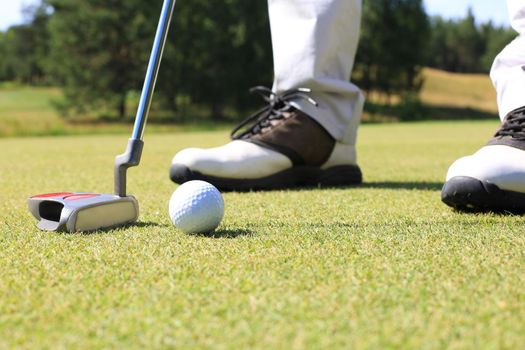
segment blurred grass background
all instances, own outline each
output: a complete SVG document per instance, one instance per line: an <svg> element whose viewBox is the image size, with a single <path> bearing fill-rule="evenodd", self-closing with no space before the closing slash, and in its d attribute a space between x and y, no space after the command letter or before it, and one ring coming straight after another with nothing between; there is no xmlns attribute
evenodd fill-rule
<svg viewBox="0 0 525 350"><path fill-rule="evenodd" d="M5 83L0 86L0 137L13 136L57 135L99 133L126 133L130 131L132 118L125 121L102 119L95 115L72 119L62 118L54 107L62 98L61 88L23 86L12 83ZM487 75L451 73L428 68L422 71L425 83L421 93L421 104L413 113L413 119L447 119L451 120L472 119L497 119L497 109L495 91ZM183 123L170 112L160 109L154 105L150 119L152 121L147 128L149 132L165 132L181 130L189 130L223 129L232 127L232 121L216 122L203 118L203 112L197 108L185 109L179 113L187 113ZM392 106L382 106L383 95L370 93L368 102L369 106L382 107L378 109L367 108L363 117L364 121L400 121L396 110L401 102L392 97ZM129 109L135 109L139 98L135 93L128 100ZM245 116L236 115L237 120ZM418 116L418 111L423 114Z"/></svg>

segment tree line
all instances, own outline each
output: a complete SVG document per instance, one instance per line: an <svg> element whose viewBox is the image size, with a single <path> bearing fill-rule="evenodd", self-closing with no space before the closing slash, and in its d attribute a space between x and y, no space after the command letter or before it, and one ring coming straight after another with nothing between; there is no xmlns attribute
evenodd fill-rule
<svg viewBox="0 0 525 350"><path fill-rule="evenodd" d="M10 27L6 32L0 32L0 81L17 81L24 84L62 86L66 100L59 106L62 114L72 116L103 110L116 117L123 118L130 115L128 104L130 94L136 93L141 87L162 1L154 3L137 0L43 0L40 5L26 8L27 24ZM230 109L243 113L259 102L247 96L246 92L252 85L272 85L272 56L267 6L265 1L230 0L221 2L220 6L208 0L193 0L177 2L176 12L157 87L157 108L176 112L183 105L198 105L206 109L211 118L217 120L228 117ZM376 91L389 95L416 96L423 84L421 68L427 66L454 72L488 72L495 56L516 34L512 29L496 26L492 23L478 23L471 11L462 20L446 20L440 17L430 17L426 14L421 0L364 0L361 39L352 80L368 91Z"/></svg>

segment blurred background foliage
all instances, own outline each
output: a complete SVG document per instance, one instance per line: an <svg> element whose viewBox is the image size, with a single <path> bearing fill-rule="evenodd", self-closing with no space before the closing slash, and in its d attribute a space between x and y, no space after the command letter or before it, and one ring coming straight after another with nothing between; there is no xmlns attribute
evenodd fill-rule
<svg viewBox="0 0 525 350"><path fill-rule="evenodd" d="M132 118L141 87L162 1L122 0L43 0L40 5L26 8L27 24L10 27L6 32L0 32L0 81L36 86L59 87L64 95L55 101L55 106L65 118L80 119L89 116L105 120L128 120ZM158 84L154 118L176 122L198 119L216 121L232 121L242 117L261 102L247 95L247 89L253 85L272 85L272 53L266 1L223 0L220 6L207 0L178 1ZM470 11L462 20L446 20L440 17L430 17L426 14L421 0L364 0L362 36L352 79L370 95L381 96L380 103L368 104L368 110L395 107L400 119L408 119L423 112L418 95L425 83L422 68L429 67L450 72L473 73L487 73L497 53L517 35L512 29L495 26L491 23L478 23Z"/></svg>

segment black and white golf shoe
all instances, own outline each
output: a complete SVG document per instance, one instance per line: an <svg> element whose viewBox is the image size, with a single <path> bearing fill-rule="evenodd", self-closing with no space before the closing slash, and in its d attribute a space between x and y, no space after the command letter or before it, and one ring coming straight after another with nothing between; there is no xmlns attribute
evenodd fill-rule
<svg viewBox="0 0 525 350"><path fill-rule="evenodd" d="M308 97L306 89L293 90L280 95L275 94L269 89L259 87L254 90L263 95L268 105L243 121L231 134L232 141L220 147L207 149L193 148L185 149L176 154L170 167L170 178L179 185L191 180L202 180L211 183L221 190L238 191L281 189L308 186L334 186L358 184L362 182L361 172L356 163L356 153L355 146L338 142L319 124L313 119L293 106L296 99L307 99L313 104L317 103Z"/></svg>
<svg viewBox="0 0 525 350"><path fill-rule="evenodd" d="M459 210L470 211L479 211L512 212L521 213L525 212L525 107L513 111L505 118L500 128L488 144L472 155L459 159L450 167L446 178L446 182L442 190L442 201L448 205Z"/></svg>

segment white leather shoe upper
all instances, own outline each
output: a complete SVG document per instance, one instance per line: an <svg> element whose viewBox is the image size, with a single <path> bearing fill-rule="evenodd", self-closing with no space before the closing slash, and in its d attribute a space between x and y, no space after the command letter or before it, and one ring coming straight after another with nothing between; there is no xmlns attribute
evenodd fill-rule
<svg viewBox="0 0 525 350"><path fill-rule="evenodd" d="M272 175L287 169L290 169L293 165L290 159L281 153L262 147L252 143L240 140L236 140L219 147L207 149L195 148L184 149L175 155L172 164L179 164L187 167L202 174L217 177L236 179L252 179L264 177ZM356 150L354 145L348 145L337 142L333 151L328 161L320 168L325 169L336 166L345 165L356 165Z"/></svg>
<svg viewBox="0 0 525 350"><path fill-rule="evenodd" d="M356 165L356 149L355 145L348 144L344 144L339 142L336 142L334 149L331 154L328 160L320 167L324 170L332 167L344 165Z"/></svg>
<svg viewBox="0 0 525 350"><path fill-rule="evenodd" d="M448 171L446 179L448 181L454 177L466 176L489 182L504 190L520 192L525 192L525 151L513 147L502 145L490 145L482 148L473 155L461 158L452 164Z"/></svg>
<svg viewBox="0 0 525 350"><path fill-rule="evenodd" d="M207 149L192 148L185 149L176 154L171 164L179 164L184 165L193 171L197 171L202 174L217 177L236 179L246 179L266 177L293 167L290 159L282 154L246 141L236 140L219 147Z"/></svg>

